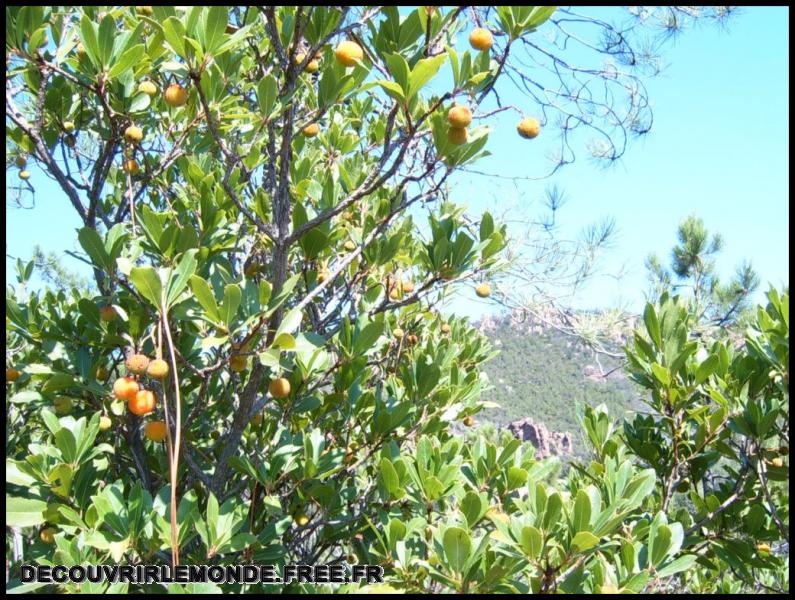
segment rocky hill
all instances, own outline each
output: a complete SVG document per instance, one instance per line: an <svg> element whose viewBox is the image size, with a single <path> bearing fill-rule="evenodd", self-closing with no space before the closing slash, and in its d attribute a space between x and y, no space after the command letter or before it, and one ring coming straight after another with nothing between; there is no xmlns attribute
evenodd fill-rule
<svg viewBox="0 0 795 600"><path fill-rule="evenodd" d="M491 386L482 397L501 406L481 413L480 420L493 423L498 429L510 429L517 437L533 442L541 456L574 454L582 455L585 450L579 424L576 418L576 406L584 402L590 405L607 404L611 414L620 417L640 406L640 392L618 367L619 361L601 356L597 362L592 351L576 340L544 324L540 319L509 314L502 317L483 319L478 327L501 353L484 367Z"/></svg>

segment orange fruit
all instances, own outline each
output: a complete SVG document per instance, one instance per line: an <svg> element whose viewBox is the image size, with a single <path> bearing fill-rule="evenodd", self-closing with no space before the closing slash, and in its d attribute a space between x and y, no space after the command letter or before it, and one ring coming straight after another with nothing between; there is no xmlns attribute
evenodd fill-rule
<svg viewBox="0 0 795 600"><path fill-rule="evenodd" d="M241 372L246 369L247 365L247 357L240 355L235 355L230 358L230 369L235 372Z"/></svg>
<svg viewBox="0 0 795 600"><path fill-rule="evenodd" d="M108 305L109 306L104 306L100 308L100 319L105 322L110 322L116 317L116 313L113 307Z"/></svg>
<svg viewBox="0 0 795 600"><path fill-rule="evenodd" d="M475 290L478 297L484 298L489 297L491 293L491 289L489 284L483 283L477 286Z"/></svg>
<svg viewBox="0 0 795 600"><path fill-rule="evenodd" d="M475 422L474 418L472 416L468 416L463 419L463 424L468 427L471 427Z"/></svg>
<svg viewBox="0 0 795 600"><path fill-rule="evenodd" d="M141 128L133 125L130 125L125 129L124 136L128 142L133 143L140 142L143 138L143 132Z"/></svg>
<svg viewBox="0 0 795 600"><path fill-rule="evenodd" d="M17 380L21 376L21 372L19 370L12 368L7 368L6 373L6 378L7 382L13 382Z"/></svg>
<svg viewBox="0 0 795 600"><path fill-rule="evenodd" d="M411 293L413 292L415 288L414 283L410 280L404 280L401 284L402 289L404 293Z"/></svg>
<svg viewBox="0 0 795 600"><path fill-rule="evenodd" d="M169 367L166 361L159 359L155 359L150 362L147 368L146 372L149 377L160 380L165 379L169 373Z"/></svg>
<svg viewBox="0 0 795 600"><path fill-rule="evenodd" d="M128 400L128 407L131 412L136 415L141 416L151 413L154 409L156 405L156 399L154 393L148 390L139 390L135 395Z"/></svg>
<svg viewBox="0 0 795 600"><path fill-rule="evenodd" d="M187 91L179 84L175 83L168 86L164 93L165 102L170 106L175 107L181 107L187 103L188 95Z"/></svg>
<svg viewBox="0 0 795 600"><path fill-rule="evenodd" d="M447 132L448 136L448 140L455 145L461 145L466 143L468 139L468 132L466 128L449 127Z"/></svg>
<svg viewBox="0 0 795 600"><path fill-rule="evenodd" d="M449 324L445 323L441 325L441 332L445 334L449 334L451 331L451 327Z"/></svg>
<svg viewBox="0 0 795 600"><path fill-rule="evenodd" d="M769 465L774 468L779 468L783 467L783 459L779 457L776 457L769 461Z"/></svg>
<svg viewBox="0 0 795 600"><path fill-rule="evenodd" d="M363 50L356 42L350 41L342 41L334 51L336 60L341 64L347 67L357 66L358 61L362 60L364 55Z"/></svg>
<svg viewBox="0 0 795 600"><path fill-rule="evenodd" d="M55 540L54 541L54 537L57 532L56 528L48 527L49 528L42 529L40 533L40 539L43 543L48 544L53 544Z"/></svg>
<svg viewBox="0 0 795 600"><path fill-rule="evenodd" d="M125 359L125 365L128 371L137 375L142 375L146 373L150 361L148 357L142 354L134 354Z"/></svg>
<svg viewBox="0 0 795 600"><path fill-rule="evenodd" d="M538 136L540 132L540 124L538 120L531 117L529 117L522 120L517 126L517 130L520 136L526 139L532 139Z"/></svg>
<svg viewBox="0 0 795 600"><path fill-rule="evenodd" d="M19 174L20 179L24 180L28 180L31 176L30 172L26 170L22 170Z"/></svg>
<svg viewBox="0 0 795 600"><path fill-rule="evenodd" d="M149 81L142 81L139 86L138 91L146 94L151 97L157 94L157 86L153 82Z"/></svg>
<svg viewBox="0 0 795 600"><path fill-rule="evenodd" d="M447 116L449 125L454 128L466 128L472 121L472 114L470 109L465 106L453 106L448 112Z"/></svg>
<svg viewBox="0 0 795 600"><path fill-rule="evenodd" d="M409 334L406 339L408 343L413 345L419 342L418 336L414 334Z"/></svg>
<svg viewBox="0 0 795 600"><path fill-rule="evenodd" d="M305 137L314 137L318 135L320 131L320 126L316 123L312 123L303 128L302 132Z"/></svg>
<svg viewBox="0 0 795 600"><path fill-rule="evenodd" d="M121 377L114 382L113 389L114 394L117 399L125 401L130 401L134 399L139 390L139 386L136 380L131 377Z"/></svg>
<svg viewBox="0 0 795 600"><path fill-rule="evenodd" d="M126 160L123 164L123 170L133 175L137 174L140 170L138 163L133 159L129 159L131 160Z"/></svg>
<svg viewBox="0 0 795 600"><path fill-rule="evenodd" d="M166 439L167 433L166 423L163 421L153 421L145 425L144 432L145 437L154 442L162 442Z"/></svg>
<svg viewBox="0 0 795 600"><path fill-rule="evenodd" d="M24 168L27 164L27 159L24 155L20 155L15 158L15 165L20 168Z"/></svg>
<svg viewBox="0 0 795 600"><path fill-rule="evenodd" d="M469 37L469 41L472 48L481 51L487 51L493 46L493 36L489 30L482 28L476 28L471 33Z"/></svg>
<svg viewBox="0 0 795 600"><path fill-rule="evenodd" d="M291 387L290 383L288 379L281 377L271 381L268 388L271 395L275 398L284 398L290 395Z"/></svg>
<svg viewBox="0 0 795 600"><path fill-rule="evenodd" d="M252 425L258 425L262 423L263 421L263 417L262 413L257 413L252 417L251 422Z"/></svg>
<svg viewBox="0 0 795 600"><path fill-rule="evenodd" d="M68 414L73 410L74 404L72 398L64 396L57 396L53 401L53 406L57 414L63 415Z"/></svg>

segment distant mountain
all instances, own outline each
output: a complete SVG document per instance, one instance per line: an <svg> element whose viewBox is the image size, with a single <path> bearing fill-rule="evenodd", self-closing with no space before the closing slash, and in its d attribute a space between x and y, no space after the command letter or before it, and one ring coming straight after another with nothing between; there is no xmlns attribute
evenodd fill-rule
<svg viewBox="0 0 795 600"><path fill-rule="evenodd" d="M620 417L643 406L640 402L640 389L626 377L622 369L616 369L606 377L602 376L620 365L619 360L599 356L600 369L591 350L574 338L558 331L533 318L520 318L515 313L496 318L484 318L478 325L480 330L499 351L499 355L483 366L492 387L483 394L483 399L498 403L500 407L481 412L480 421L492 423L500 429L506 428L509 423L528 418L555 434L571 433L571 453L582 456L585 452L581 428L576 418L575 405L585 403L595 406L605 402L612 416Z"/></svg>

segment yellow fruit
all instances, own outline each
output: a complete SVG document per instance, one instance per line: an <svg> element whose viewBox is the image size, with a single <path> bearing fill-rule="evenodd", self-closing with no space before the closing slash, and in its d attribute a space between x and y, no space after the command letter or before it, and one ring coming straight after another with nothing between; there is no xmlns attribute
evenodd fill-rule
<svg viewBox="0 0 795 600"><path fill-rule="evenodd" d="M64 396L57 396L53 401L53 405L56 413L64 415L69 413L72 411L74 404L72 399L68 397Z"/></svg>
<svg viewBox="0 0 795 600"><path fill-rule="evenodd" d="M65 121L63 124L63 130L68 133L69 133L73 132L75 128L75 124L73 122L69 121Z"/></svg>
<svg viewBox="0 0 795 600"><path fill-rule="evenodd" d="M20 179L24 180L28 180L31 176L30 172L26 170L22 170L19 174Z"/></svg>
<svg viewBox="0 0 795 600"><path fill-rule="evenodd" d="M138 91L146 94L151 97L157 94L157 87L153 82L149 81L144 81L140 83Z"/></svg>
<svg viewBox="0 0 795 600"><path fill-rule="evenodd" d="M27 159L24 155L20 155L15 158L15 165L20 168L24 168L27 164Z"/></svg>
<svg viewBox="0 0 795 600"><path fill-rule="evenodd" d="M176 107L180 107L186 104L188 96L187 91L180 85L175 83L170 85L169 85L164 94L165 101L169 106Z"/></svg>
<svg viewBox="0 0 795 600"><path fill-rule="evenodd" d="M306 54L304 53L300 53L294 56L294 64L296 65L300 65L306 58Z"/></svg>
<svg viewBox="0 0 795 600"><path fill-rule="evenodd" d="M76 53L81 57L86 55L86 53L84 45L81 42L76 45L75 50L76 48Z"/></svg>
<svg viewBox="0 0 795 600"><path fill-rule="evenodd" d="M247 357L240 355L235 355L230 358L230 369L235 372L241 372L246 369L247 365Z"/></svg>
<svg viewBox="0 0 795 600"><path fill-rule="evenodd" d="M412 281L408 280L404 280L401 285L403 292L408 294L413 292L415 288L414 284Z"/></svg>
<svg viewBox="0 0 795 600"><path fill-rule="evenodd" d="M392 332L393 336L398 339L400 339L404 337L404 331L400 328L395 328Z"/></svg>
<svg viewBox="0 0 795 600"><path fill-rule="evenodd" d="M155 442L161 442L166 439L167 431L166 425L164 421L153 421L145 425L144 432L145 437Z"/></svg>
<svg viewBox="0 0 795 600"><path fill-rule="evenodd" d="M304 526L307 525L310 520L309 516L303 513L298 513L294 516L294 520L296 524L300 526Z"/></svg>
<svg viewBox="0 0 795 600"><path fill-rule="evenodd" d="M774 468L779 468L783 467L783 459L779 457L776 457L769 461L769 465Z"/></svg>
<svg viewBox="0 0 795 600"><path fill-rule="evenodd" d="M128 408L134 415L141 416L151 413L154 409L156 405L156 399L152 391L146 390L139 390L135 395L128 400Z"/></svg>
<svg viewBox="0 0 795 600"><path fill-rule="evenodd" d="M469 41L472 48L481 51L489 50L493 44L493 36L489 30L482 28L476 28L471 33L469 37Z"/></svg>
<svg viewBox="0 0 795 600"><path fill-rule="evenodd" d="M303 128L302 132L305 137L314 137L318 135L320 131L320 126L316 123L312 123Z"/></svg>
<svg viewBox="0 0 795 600"><path fill-rule="evenodd" d="M116 316L116 312L112 306L107 305L100 308L100 317L101 321L108 322L112 321Z"/></svg>
<svg viewBox="0 0 795 600"><path fill-rule="evenodd" d="M134 399L139 390L139 384L131 377L120 377L114 383L113 388L113 392L116 398L120 400L127 401Z"/></svg>
<svg viewBox="0 0 795 600"><path fill-rule="evenodd" d="M269 387L269 391L271 395L275 398L284 398L290 395L291 387L289 380L283 378L277 378L270 382Z"/></svg>
<svg viewBox="0 0 795 600"><path fill-rule="evenodd" d="M323 283L330 278L331 274L330 273L327 269L324 269L319 272L317 276L317 280L318 284L322 284Z"/></svg>
<svg viewBox="0 0 795 600"><path fill-rule="evenodd" d="M12 368L7 368L6 373L6 378L7 382L13 382L17 380L21 376L21 372L19 370Z"/></svg>
<svg viewBox="0 0 795 600"><path fill-rule="evenodd" d="M483 283L477 286L475 290L478 297L484 298L489 297L491 293L491 289L489 284Z"/></svg>
<svg viewBox="0 0 795 600"><path fill-rule="evenodd" d="M147 368L146 372L148 376L154 379L163 380L169 375L169 367L166 361L159 359L155 359L150 362Z"/></svg>
<svg viewBox="0 0 795 600"><path fill-rule="evenodd" d="M475 422L473 417L472 416L468 416L463 419L463 424L468 427L471 427Z"/></svg>
<svg viewBox="0 0 795 600"><path fill-rule="evenodd" d="M771 552L771 548L769 544L765 543L760 543L756 545L757 552L769 554Z"/></svg>
<svg viewBox="0 0 795 600"><path fill-rule="evenodd" d="M319 61L317 60L311 60L307 65L305 70L310 73L314 73L318 71L319 69Z"/></svg>
<svg viewBox="0 0 795 600"><path fill-rule="evenodd" d="M451 327L449 324L445 323L441 325L441 332L444 334L449 334L451 331Z"/></svg>
<svg viewBox="0 0 795 600"><path fill-rule="evenodd" d="M363 50L356 42L348 41L344 41L338 45L334 52L336 60L341 64L347 67L357 66L358 61L363 60Z"/></svg>
<svg viewBox="0 0 795 600"><path fill-rule="evenodd" d="M450 127L455 128L466 128L472 121L472 114L469 108L465 106L453 106L448 112L447 116Z"/></svg>
<svg viewBox="0 0 795 600"><path fill-rule="evenodd" d="M96 379L99 381L103 381L103 382L108 378L109 374L108 370L104 366L100 366L97 368L96 375Z"/></svg>
<svg viewBox="0 0 795 600"><path fill-rule="evenodd" d="M598 590L600 594L617 594L619 590L615 585L611 584L604 584L600 586Z"/></svg>
<svg viewBox="0 0 795 600"><path fill-rule="evenodd" d="M128 142L133 143L140 142L143 138L143 133L142 129L136 126L131 125L125 129L124 136Z"/></svg>
<svg viewBox="0 0 795 600"><path fill-rule="evenodd" d="M252 425L260 425L263 421L263 414L261 413L257 413L252 417L251 422Z"/></svg>
<svg viewBox="0 0 795 600"><path fill-rule="evenodd" d="M112 422L110 418L106 416L101 416L100 419L99 423L99 427L100 431L104 431L108 430L112 426Z"/></svg>
<svg viewBox="0 0 795 600"><path fill-rule="evenodd" d="M344 249L347 251L354 251L356 248L356 244L351 240L347 240L344 245Z"/></svg>
<svg viewBox="0 0 795 600"><path fill-rule="evenodd" d="M153 13L153 7L151 6L137 6L136 8L136 12L141 15L147 16L151 16Z"/></svg>
<svg viewBox="0 0 795 600"><path fill-rule="evenodd" d="M448 140L455 145L461 145L466 143L468 139L468 132L466 128L449 127L447 132L448 136Z"/></svg>
<svg viewBox="0 0 795 600"><path fill-rule="evenodd" d="M354 218L354 214L350 211L345 211L342 215L343 219L347 221L352 221Z"/></svg>
<svg viewBox="0 0 795 600"><path fill-rule="evenodd" d="M148 357L142 354L134 354L125 359L125 365L128 371L137 375L141 375L145 374L150 361Z"/></svg>
<svg viewBox="0 0 795 600"><path fill-rule="evenodd" d="M138 163L134 159L130 159L123 163L123 170L133 175L137 174L140 171Z"/></svg>
<svg viewBox="0 0 795 600"><path fill-rule="evenodd" d="M43 529L40 533L40 539L43 543L48 544L53 544L55 540L54 541L54 537L57 532L55 528L50 527Z"/></svg>
<svg viewBox="0 0 795 600"><path fill-rule="evenodd" d="M537 137L540 131L540 125L539 121L531 117L529 117L522 120L517 126L517 131L522 138L531 139Z"/></svg>

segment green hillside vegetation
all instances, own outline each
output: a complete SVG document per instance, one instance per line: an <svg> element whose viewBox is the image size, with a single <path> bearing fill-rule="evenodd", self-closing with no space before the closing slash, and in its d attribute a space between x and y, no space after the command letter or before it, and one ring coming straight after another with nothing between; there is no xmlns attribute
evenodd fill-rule
<svg viewBox="0 0 795 600"><path fill-rule="evenodd" d="M640 390L619 369L606 378L600 378L598 368L593 376L587 375L589 365L595 367L593 353L573 338L550 328L544 328L542 333L530 333L532 325L523 324L520 328L511 323L507 316L497 320L495 329L485 328L484 333L500 353L484 366L491 387L484 393L484 399L499 404L499 408L488 409L480 415L483 422L490 422L500 428L512 421L529 417L545 425L552 432L571 432L573 437L575 455L585 451L575 410L578 404L587 404L594 407L604 403L609 409L611 415L618 417L639 406ZM619 364L614 359L600 357L600 361L606 373Z"/></svg>

